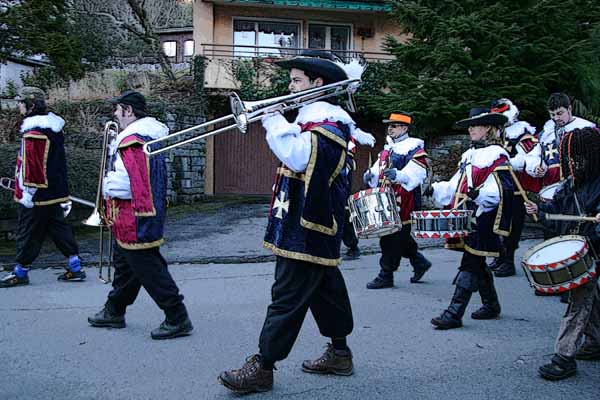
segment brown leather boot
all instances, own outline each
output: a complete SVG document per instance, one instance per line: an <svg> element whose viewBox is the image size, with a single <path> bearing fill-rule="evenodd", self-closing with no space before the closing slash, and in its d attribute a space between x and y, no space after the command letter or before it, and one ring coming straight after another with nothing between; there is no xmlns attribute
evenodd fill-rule
<svg viewBox="0 0 600 400"><path fill-rule="evenodd" d="M349 376L353 374L353 369L352 354L350 350L335 350L332 344L328 343L325 351L323 355L315 360L307 360L302 363L302 370L307 373L324 374L332 374L345 376Z"/></svg>
<svg viewBox="0 0 600 400"><path fill-rule="evenodd" d="M223 372L219 375L218 380L225 387L237 393L243 394L255 392L265 392L271 390L273 385L273 370L263 369L261 364L259 355L256 354L247 358L245 363L241 368Z"/></svg>

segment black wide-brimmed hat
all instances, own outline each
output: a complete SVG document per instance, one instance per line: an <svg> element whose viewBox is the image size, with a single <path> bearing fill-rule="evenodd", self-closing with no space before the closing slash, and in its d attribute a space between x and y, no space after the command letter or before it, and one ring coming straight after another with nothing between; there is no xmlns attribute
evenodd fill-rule
<svg viewBox="0 0 600 400"><path fill-rule="evenodd" d="M147 113L147 106L145 97L141 93L131 90L129 90L124 92L119 96L108 100L108 102L115 105L118 104L128 105L132 107L136 111Z"/></svg>
<svg viewBox="0 0 600 400"><path fill-rule="evenodd" d="M349 79L343 68L334 62L342 62L339 58L330 52L322 50L303 50L299 55L289 59L274 61L277 65L288 70L294 68L305 71L323 78L328 83L333 83Z"/></svg>
<svg viewBox="0 0 600 400"><path fill-rule="evenodd" d="M469 113L469 118L458 121L456 125L460 127L466 128L470 126L502 126L508 121L507 117L500 113L490 111L490 108L472 108Z"/></svg>

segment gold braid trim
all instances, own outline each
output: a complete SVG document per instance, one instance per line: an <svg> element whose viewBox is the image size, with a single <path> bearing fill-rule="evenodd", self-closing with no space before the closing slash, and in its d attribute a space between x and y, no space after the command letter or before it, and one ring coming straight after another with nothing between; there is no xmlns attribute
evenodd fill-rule
<svg viewBox="0 0 600 400"><path fill-rule="evenodd" d="M511 217L510 225L508 231L500 229L500 225L501 221L504 202L503 187L500 178L495 170L492 174L498 186L499 190L500 199L497 210L493 230L493 232L499 235L503 236L508 237L512 228L512 219Z"/></svg>
<svg viewBox="0 0 600 400"><path fill-rule="evenodd" d="M267 249L272 251L275 255L292 259L309 262L326 266L336 266L341 264L341 258L333 259L318 257L303 253L290 251L281 249L271 243L264 241L262 246Z"/></svg>

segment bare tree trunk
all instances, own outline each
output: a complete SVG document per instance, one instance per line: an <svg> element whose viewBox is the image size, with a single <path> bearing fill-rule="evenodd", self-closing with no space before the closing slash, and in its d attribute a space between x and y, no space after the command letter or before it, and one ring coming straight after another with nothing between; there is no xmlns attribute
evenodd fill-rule
<svg viewBox="0 0 600 400"><path fill-rule="evenodd" d="M138 0L127 0L128 3L141 26L144 33L142 39L148 43L157 57L162 70L170 81L175 81L176 79L170 61L160 46L160 40L148 18L147 13Z"/></svg>

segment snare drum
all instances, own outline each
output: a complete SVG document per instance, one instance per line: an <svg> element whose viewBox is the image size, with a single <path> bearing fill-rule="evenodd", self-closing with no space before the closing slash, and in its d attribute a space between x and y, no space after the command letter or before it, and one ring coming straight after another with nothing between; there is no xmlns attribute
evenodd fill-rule
<svg viewBox="0 0 600 400"><path fill-rule="evenodd" d="M547 202L552 201L555 194L562 186L564 182L560 181L553 184L544 187L540 190L539 195L540 199L543 201Z"/></svg>
<svg viewBox="0 0 600 400"><path fill-rule="evenodd" d="M538 291L548 293L559 293L573 289L590 281L596 276L596 261L589 252L589 244L584 236L576 235L564 235L547 240L529 249L523 256L522 265L530 284Z"/></svg>
<svg viewBox="0 0 600 400"><path fill-rule="evenodd" d="M434 239L443 238L445 239L466 237L472 231L471 222L472 210L425 210L423 211L416 211L411 214L413 222L413 235L417 238L429 238Z"/></svg>
<svg viewBox="0 0 600 400"><path fill-rule="evenodd" d="M357 192L351 196L348 201L350 212L350 218L357 236L361 238L379 237L391 234L401 229L402 225L400 215L400 210L397 204L393 190L389 187L378 187Z"/></svg>

